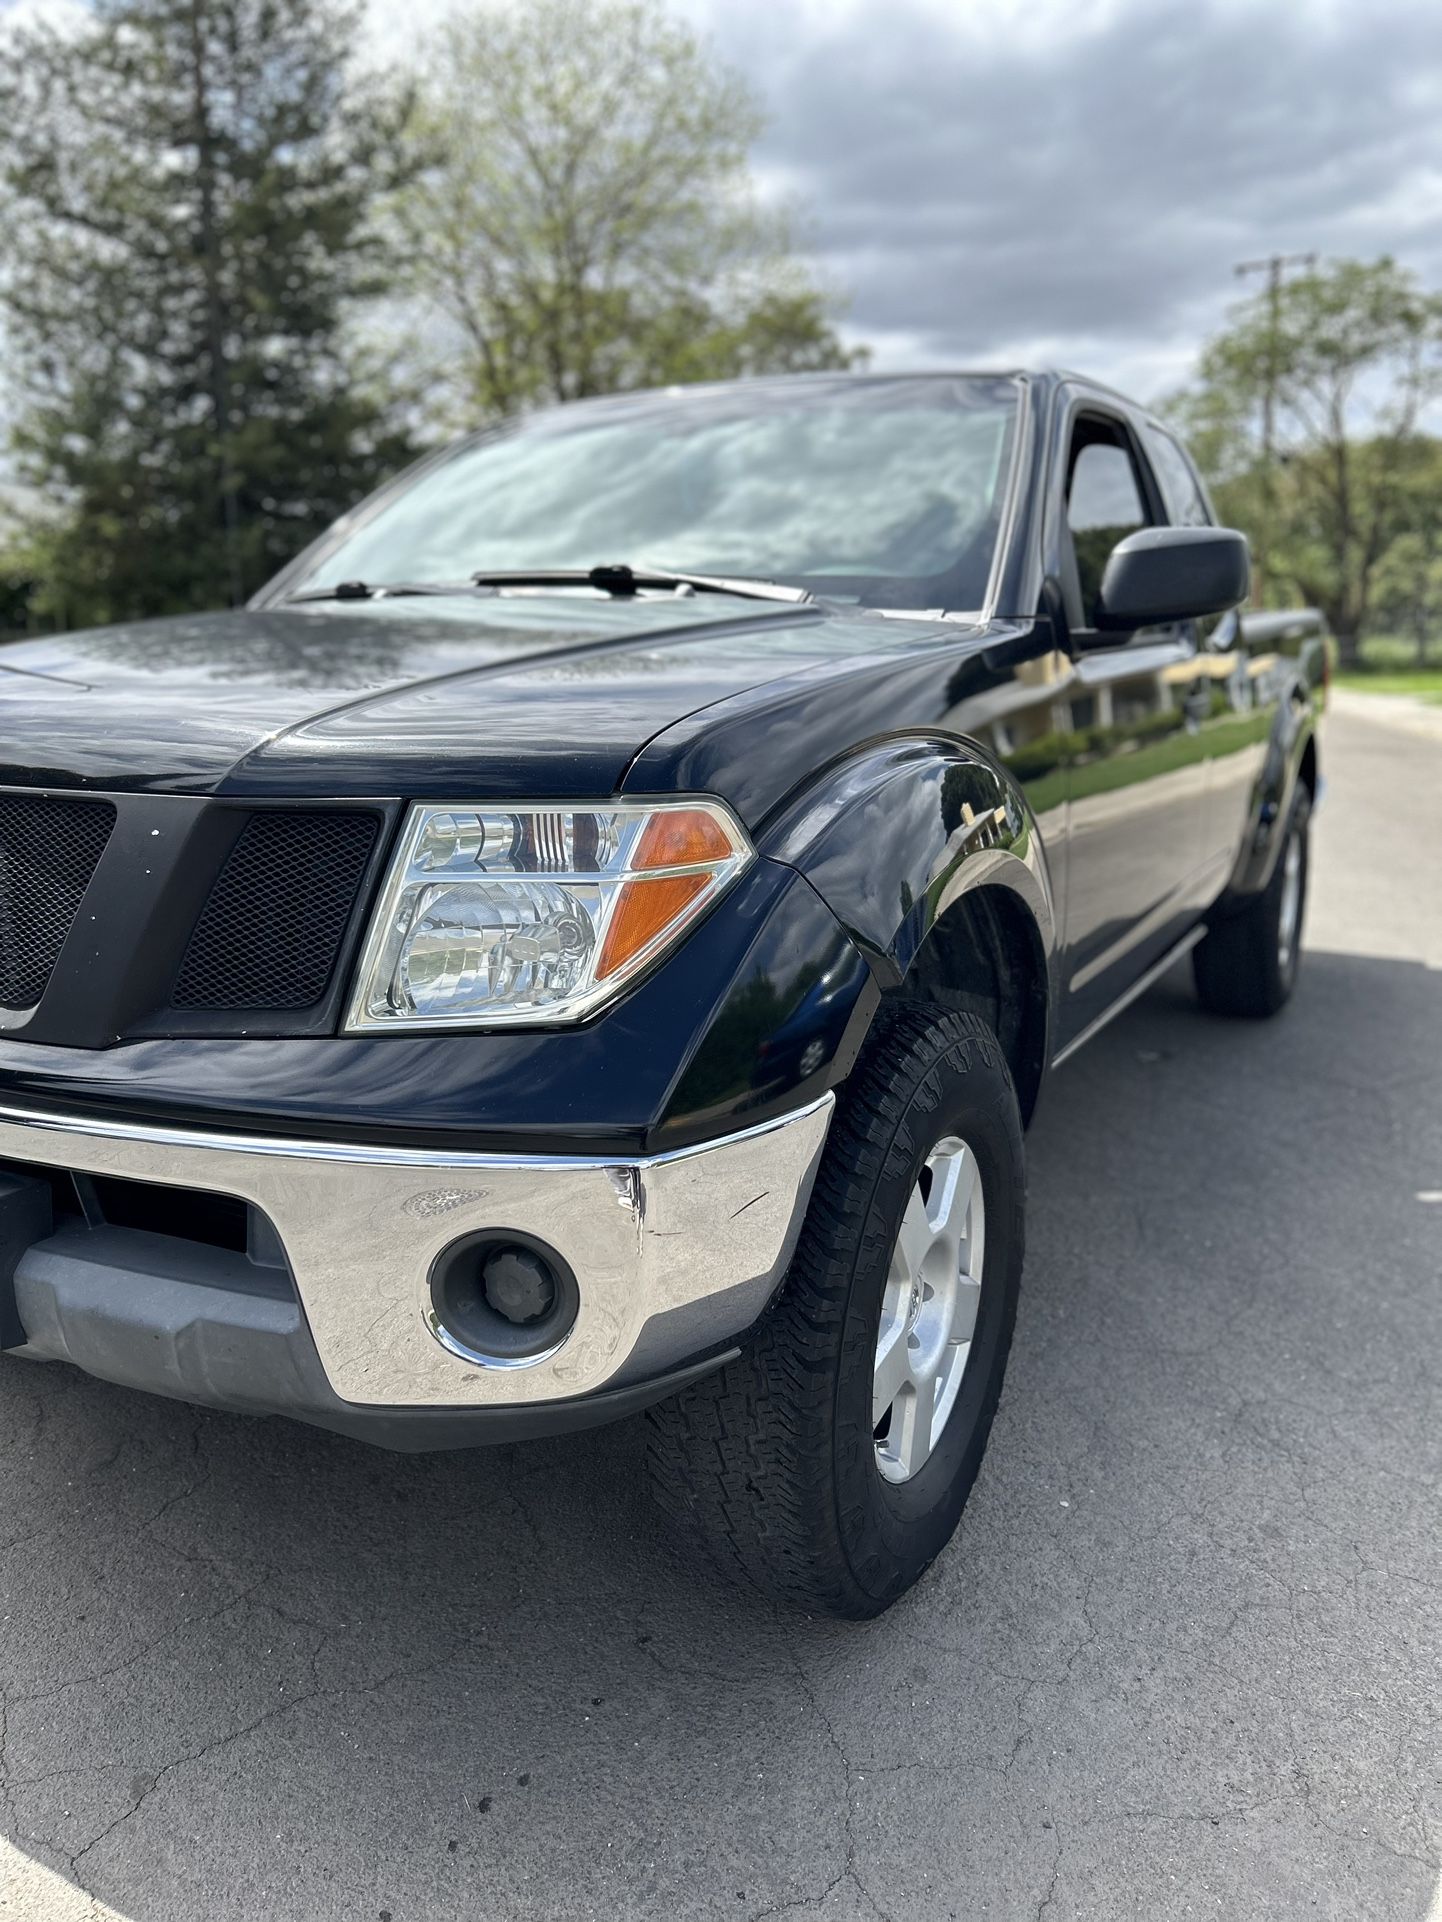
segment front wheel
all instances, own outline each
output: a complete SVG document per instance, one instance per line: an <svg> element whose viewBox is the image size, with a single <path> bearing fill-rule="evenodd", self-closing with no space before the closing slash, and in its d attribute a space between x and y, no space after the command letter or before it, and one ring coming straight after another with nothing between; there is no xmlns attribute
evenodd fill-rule
<svg viewBox="0 0 1442 1922"><path fill-rule="evenodd" d="M885 1014L842 1097L816 1181L803 1233L782 1293L739 1359L650 1413L653 1479L663 1505L675 1518L701 1526L726 1557L767 1589L809 1609L856 1619L879 1614L917 1580L952 1535L977 1474L1000 1393L1016 1308L1024 1239L1024 1163L1018 1104L1001 1048L978 1017L912 1005Z"/></svg>
<svg viewBox="0 0 1442 1922"><path fill-rule="evenodd" d="M1282 846L1267 886L1241 911L1217 923L1193 952L1193 971L1199 999L1211 1012L1262 1019L1278 1012L1291 997L1297 979L1309 867L1310 794L1299 785L1288 819Z"/></svg>

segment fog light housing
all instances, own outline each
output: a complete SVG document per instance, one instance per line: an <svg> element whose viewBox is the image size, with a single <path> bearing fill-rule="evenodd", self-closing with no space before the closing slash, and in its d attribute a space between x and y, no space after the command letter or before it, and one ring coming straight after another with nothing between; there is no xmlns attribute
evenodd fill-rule
<svg viewBox="0 0 1442 1922"><path fill-rule="evenodd" d="M478 1366L503 1368L529 1366L554 1354L570 1334L580 1308L579 1286L570 1267L554 1249L525 1234L486 1230L455 1241L438 1256L431 1270L427 1323L436 1339L451 1353Z"/></svg>

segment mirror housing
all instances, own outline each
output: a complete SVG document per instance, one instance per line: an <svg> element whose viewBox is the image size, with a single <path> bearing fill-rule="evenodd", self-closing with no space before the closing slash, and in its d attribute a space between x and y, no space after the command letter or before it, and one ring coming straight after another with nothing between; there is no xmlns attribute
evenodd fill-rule
<svg viewBox="0 0 1442 1922"><path fill-rule="evenodd" d="M1126 537L1110 552L1103 577L1095 626L1109 634L1219 614L1244 602L1250 590L1250 558L1246 536L1234 530L1211 527L1168 527L1145 528Z"/></svg>

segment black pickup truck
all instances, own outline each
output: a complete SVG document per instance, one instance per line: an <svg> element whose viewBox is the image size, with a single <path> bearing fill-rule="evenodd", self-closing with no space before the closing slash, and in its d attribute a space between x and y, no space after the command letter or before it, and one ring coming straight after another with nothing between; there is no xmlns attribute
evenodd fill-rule
<svg viewBox="0 0 1442 1922"><path fill-rule="evenodd" d="M0 1348L204 1405L297 1417L397 1448L438 1448L566 1430L647 1409L659 1493L755 1578L817 1610L874 1615L914 1582L952 1533L978 1469L1002 1383L1023 1258L1024 1132L1046 1075L1189 949L1203 1006L1242 1017L1274 1014L1296 981L1325 655L1285 621L1245 631L1246 542L1218 526L1188 455L1159 420L1079 377L1021 374L779 379L585 402L477 436L422 464L343 520L244 609L33 640L0 653Z"/></svg>

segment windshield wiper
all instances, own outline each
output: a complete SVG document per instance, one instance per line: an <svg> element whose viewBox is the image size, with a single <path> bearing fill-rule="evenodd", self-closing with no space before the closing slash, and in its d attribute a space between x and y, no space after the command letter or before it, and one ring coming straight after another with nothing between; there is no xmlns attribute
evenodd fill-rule
<svg viewBox="0 0 1442 1922"><path fill-rule="evenodd" d="M473 583L469 581L446 583L434 582L388 582L374 583L354 579L286 596L287 605L316 602L363 600L411 596L464 595L473 591Z"/></svg>
<svg viewBox="0 0 1442 1922"><path fill-rule="evenodd" d="M478 589L586 587L618 597L629 597L645 590L711 592L796 605L810 603L814 597L805 589L754 578L712 576L641 565L614 564L583 569L549 568L482 571L458 582L369 582L355 578L287 596L287 604L469 594Z"/></svg>
<svg viewBox="0 0 1442 1922"><path fill-rule="evenodd" d="M762 579L714 576L640 565L616 564L580 569L485 570L470 576L476 586L500 588L589 587L621 598L649 589L667 590L684 589L795 604L809 603L813 598L807 590Z"/></svg>

